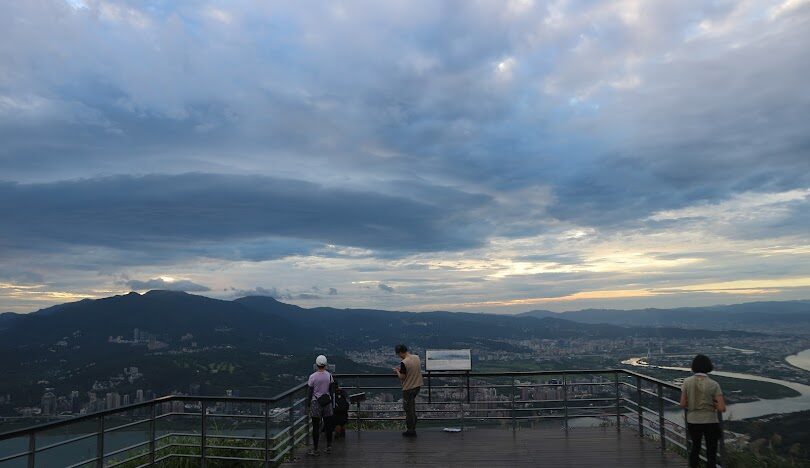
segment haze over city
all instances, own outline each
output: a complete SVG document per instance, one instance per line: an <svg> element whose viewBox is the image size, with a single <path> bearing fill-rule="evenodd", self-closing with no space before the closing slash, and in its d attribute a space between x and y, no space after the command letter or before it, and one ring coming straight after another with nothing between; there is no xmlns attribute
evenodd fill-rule
<svg viewBox="0 0 810 468"><path fill-rule="evenodd" d="M301 306L360 307L419 311L448 310L508 313L540 309L668 307L810 298L810 93L809 88L810 1L802 0L715 2L468 1L308 2L157 2L88 0L3 2L0 18L0 311L28 312L54 304L153 289L183 290L216 298L267 295Z"/></svg>

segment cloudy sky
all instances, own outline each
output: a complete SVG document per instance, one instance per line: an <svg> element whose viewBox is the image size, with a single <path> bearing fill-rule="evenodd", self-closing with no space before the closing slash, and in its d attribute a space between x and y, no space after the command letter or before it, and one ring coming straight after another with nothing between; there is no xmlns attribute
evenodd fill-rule
<svg viewBox="0 0 810 468"><path fill-rule="evenodd" d="M190 1L31 0L0 3L0 311L25 312L65 301L159 288L183 290L224 299L260 293L305 306L515 312L534 309L567 310L586 307L662 307L810 297L810 0L715 1L572 0L422 1Z"/></svg>

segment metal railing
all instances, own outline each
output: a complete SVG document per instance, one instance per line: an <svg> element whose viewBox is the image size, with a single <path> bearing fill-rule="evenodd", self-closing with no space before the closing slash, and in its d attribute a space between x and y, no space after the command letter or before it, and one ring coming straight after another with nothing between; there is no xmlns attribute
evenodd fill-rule
<svg viewBox="0 0 810 468"><path fill-rule="evenodd" d="M615 427L617 431L627 428L635 430L639 435L656 440L662 450L670 449L684 456L688 455L690 444L685 415L679 404L680 386L626 369L595 369L587 370L525 371L517 372L448 372L424 374L424 383L416 406L420 424L455 422L461 427L474 422L510 426L512 430L546 421L559 421L561 430L568 431L578 426L596 424ZM356 430L393 421L405 421L399 400L400 383L387 374L344 374L336 376L345 391L366 393L366 400L353 405L350 417ZM724 439L721 435L718 462L725 459ZM718 413L721 429L722 436L722 414Z"/></svg>
<svg viewBox="0 0 810 468"><path fill-rule="evenodd" d="M203 467L210 461L232 461L244 466L275 466L294 453L296 446L310 441L309 404L306 385L302 384L271 398L172 396L0 434L0 467L141 467L174 459L194 459ZM624 369L578 370L476 373L472 372L451 372L424 374L425 383L416 406L421 425L452 421L462 428L471 423L500 425L516 430L546 421L556 421L563 431L573 430L579 425L599 425L636 430L641 436L657 440L662 450L671 449L685 455L690 449L683 411L679 407L680 388L670 383ZM398 424L404 419L399 383L393 374L344 374L335 376L343 389L350 393L365 392L366 400L352 405L348 418L355 430ZM721 441L720 461L726 459Z"/></svg>
<svg viewBox="0 0 810 468"><path fill-rule="evenodd" d="M173 459L194 459L203 467L214 461L238 462L242 465L273 466L280 462L309 436L307 386L302 384L271 398L210 397L175 395L0 434L0 467L144 467Z"/></svg>

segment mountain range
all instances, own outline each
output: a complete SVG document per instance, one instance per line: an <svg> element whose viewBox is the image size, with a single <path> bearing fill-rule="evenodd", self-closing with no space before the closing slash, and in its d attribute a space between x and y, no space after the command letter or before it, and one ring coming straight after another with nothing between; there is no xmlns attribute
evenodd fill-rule
<svg viewBox="0 0 810 468"><path fill-rule="evenodd" d="M778 329L796 332L798 327L806 330L810 328L810 300L754 302L740 304L668 309L651 308L631 310L589 309L559 313L543 310L536 310L520 314L519 316L541 318L552 317L592 324L605 323L627 326L691 328L721 330L735 329L744 330L761 330L764 324L770 329Z"/></svg>
<svg viewBox="0 0 810 468"><path fill-rule="evenodd" d="M269 296L250 296L228 301L173 291L154 290L144 294L132 293L95 300L87 299L46 308L29 314L4 314L0 320L0 338L4 347L32 348L56 342L79 330L74 340L78 345L96 343L111 336L129 337L135 328L152 332L160 338L171 340L190 333L198 342L213 342L223 345L244 345L252 343L277 346L292 350L317 346L335 346L345 350L365 348L369 342L395 343L401 341L418 341L426 346L448 345L466 341L471 337L487 339L566 338L615 338L627 336L680 337L703 337L715 335L712 331L661 326L660 320L652 319L642 326L628 327L626 323L612 324L595 316L610 318L609 312L587 311L560 314L542 311L536 311L516 316L438 311L421 313L367 309L304 308L281 302ZM637 312L613 311L617 317L631 316Z"/></svg>
<svg viewBox="0 0 810 468"><path fill-rule="evenodd" d="M354 362L347 356L354 352L390 353L393 364L393 346L401 341L418 348L471 348L482 350L527 352L515 342L530 339L568 340L572 339L681 338L701 338L751 336L752 332L707 330L664 326L652 319L643 326L601 323L582 323L567 319L584 320L597 312L556 314L539 311L516 316L438 311L420 313L366 309L304 308L261 295L227 301L180 292L155 290L144 294L132 293L94 300L87 299L46 308L29 314L0 314L0 375L0 394L23 391L40 396L44 385L66 392L109 380L127 366L137 366L145 377L132 385L150 388L159 394L185 389L189 382L198 382L206 394L222 394L226 388L239 388L252 393L264 393L282 389L311 369L312 356L324 352L344 372L379 372L381 368ZM621 317L637 313L612 311ZM608 310L602 317L614 318ZM153 346L146 347L145 335ZM141 340L134 340L135 328Z"/></svg>

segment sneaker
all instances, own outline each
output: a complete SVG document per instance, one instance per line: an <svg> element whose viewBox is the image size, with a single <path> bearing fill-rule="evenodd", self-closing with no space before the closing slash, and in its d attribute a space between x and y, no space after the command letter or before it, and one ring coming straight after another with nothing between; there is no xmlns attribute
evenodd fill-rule
<svg viewBox="0 0 810 468"><path fill-rule="evenodd" d="M316 449L311 449L306 453L308 456L312 456L315 457L319 456L319 451Z"/></svg>
<svg viewBox="0 0 810 468"><path fill-rule="evenodd" d="M328 446L325 451L326 454L330 454L332 453L332 449L331 446Z"/></svg>

